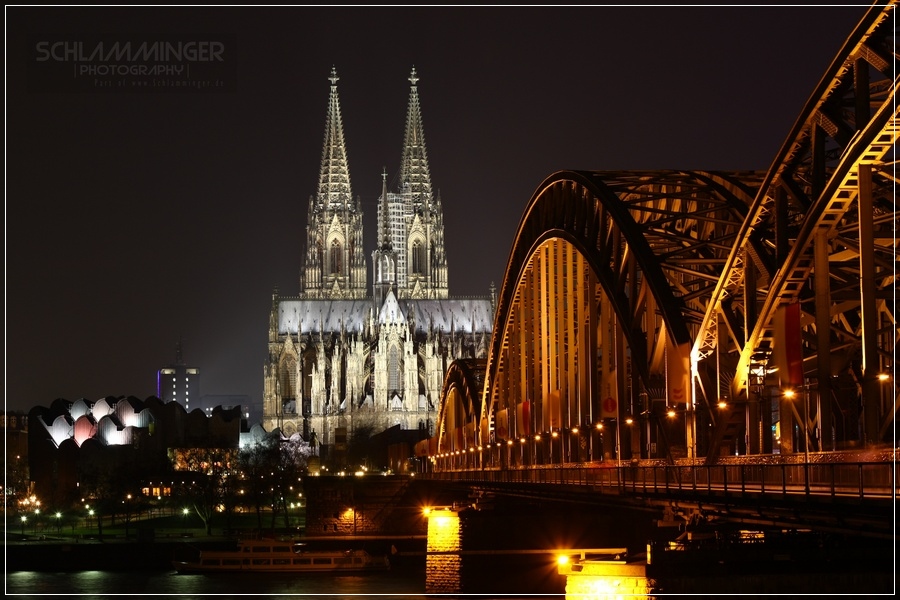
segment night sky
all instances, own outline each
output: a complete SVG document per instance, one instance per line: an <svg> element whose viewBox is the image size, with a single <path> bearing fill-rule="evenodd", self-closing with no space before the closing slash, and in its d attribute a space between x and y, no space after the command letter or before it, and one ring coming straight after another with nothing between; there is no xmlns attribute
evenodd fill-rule
<svg viewBox="0 0 900 600"><path fill-rule="evenodd" d="M868 6L841 7L613 8L88 8L6 7L6 409L14 411L49 405L53 400L155 394L156 370L174 361L176 343L183 338L185 362L201 369L201 394L245 394L261 404L270 294L296 295L308 204L318 182L331 68L336 67L353 193L361 198L366 217L366 256L370 259L375 240L375 212L383 168L394 178L399 170L411 68L415 65L433 185L443 199L451 296L486 295L493 281L499 289L519 219L540 182L556 170L767 169L820 79ZM187 39L227 35L230 91L70 91L61 80L40 88L31 78L36 42L105 35L121 39L171 36Z"/></svg>

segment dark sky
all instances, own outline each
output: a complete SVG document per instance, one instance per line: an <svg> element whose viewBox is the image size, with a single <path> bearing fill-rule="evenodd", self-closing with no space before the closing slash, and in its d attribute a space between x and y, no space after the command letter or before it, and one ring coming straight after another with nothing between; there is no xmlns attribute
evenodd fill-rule
<svg viewBox="0 0 900 600"><path fill-rule="evenodd" d="M201 369L201 394L244 394L261 403L268 311L274 286L286 295L296 295L308 200L318 181L331 67L336 66L353 189L366 211L367 258L375 244L374 213L383 168L396 176L402 147L411 66L416 68L433 184L443 198L451 296L486 294L492 281L499 287L520 217L539 182L557 170L767 169L819 80L866 10L866 6L787 8L552 8L84 8L6 7L6 408L14 411L49 405L53 400L155 394L155 371L174 361L176 342L182 337L186 362ZM227 36L233 92L71 92L59 81L41 89L26 76L34 65L36 40L86 39L107 34L121 40L173 35L181 39Z"/></svg>

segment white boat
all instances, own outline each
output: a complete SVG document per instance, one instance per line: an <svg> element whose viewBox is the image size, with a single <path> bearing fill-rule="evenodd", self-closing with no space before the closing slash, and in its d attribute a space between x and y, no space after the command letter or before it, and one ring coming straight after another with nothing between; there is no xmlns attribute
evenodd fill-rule
<svg viewBox="0 0 900 600"><path fill-rule="evenodd" d="M268 539L241 540L236 550L201 550L199 558L191 561L177 560L172 561L173 567L181 573L232 572L353 572L376 570L387 570L390 566L387 556L374 556L363 550L309 550L301 543Z"/></svg>

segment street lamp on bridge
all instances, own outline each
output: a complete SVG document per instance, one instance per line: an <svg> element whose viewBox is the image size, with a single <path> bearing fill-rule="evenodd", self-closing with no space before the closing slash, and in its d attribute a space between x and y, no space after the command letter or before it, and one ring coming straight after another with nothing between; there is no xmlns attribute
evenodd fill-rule
<svg viewBox="0 0 900 600"><path fill-rule="evenodd" d="M804 407L803 420L804 456L805 492L808 494L810 490L809 481L809 447L810 441L809 430L809 397L808 390L803 386ZM783 396L789 400L793 400L798 393L793 389L784 389Z"/></svg>

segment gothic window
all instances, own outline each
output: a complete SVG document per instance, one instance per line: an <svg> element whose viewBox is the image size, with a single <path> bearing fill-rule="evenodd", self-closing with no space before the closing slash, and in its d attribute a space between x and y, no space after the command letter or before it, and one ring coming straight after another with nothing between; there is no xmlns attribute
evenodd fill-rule
<svg viewBox="0 0 900 600"><path fill-rule="evenodd" d="M399 389L400 385L399 376L400 375L399 352L397 346L391 346L388 357L388 393Z"/></svg>
<svg viewBox="0 0 900 600"><path fill-rule="evenodd" d="M282 361L279 375L281 398L294 398L297 396L296 391L296 369L296 359L290 355Z"/></svg>
<svg viewBox="0 0 900 600"><path fill-rule="evenodd" d="M423 244L417 239L412 245L411 268L411 274L425 274L425 250Z"/></svg>
<svg viewBox="0 0 900 600"><path fill-rule="evenodd" d="M342 248L340 242L336 239L332 241L330 251L330 272L333 274L339 274L343 271L342 266Z"/></svg>

